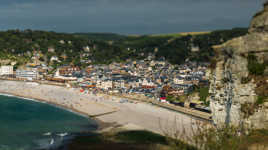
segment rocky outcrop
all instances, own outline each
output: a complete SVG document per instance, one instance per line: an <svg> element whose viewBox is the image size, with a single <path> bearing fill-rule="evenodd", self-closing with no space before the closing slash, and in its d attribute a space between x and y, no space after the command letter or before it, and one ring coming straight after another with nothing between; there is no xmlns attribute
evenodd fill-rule
<svg viewBox="0 0 268 150"><path fill-rule="evenodd" d="M217 60L216 67L213 71L210 78L211 83L210 88L210 105L213 115L213 121L217 124L230 124L238 126L243 124L247 127L260 128L268 128L268 102L258 105L256 104L258 97L258 90L256 93L256 90L259 86L255 78L249 78L250 74L248 68L249 60L248 62L249 55L254 55L259 64L263 64L268 62L268 2L264 6L264 10L255 15L250 25L249 34L245 35L245 36L233 39L221 45L213 47L217 54ZM267 75L263 74L257 81L263 84L268 84L268 80Z"/></svg>
<svg viewBox="0 0 268 150"><path fill-rule="evenodd" d="M267 19L268 11L268 5L267 1L264 5L264 9L256 14L252 20L251 24L250 25L250 30L248 31L253 32L262 32L266 31L267 33L268 29L268 17Z"/></svg>

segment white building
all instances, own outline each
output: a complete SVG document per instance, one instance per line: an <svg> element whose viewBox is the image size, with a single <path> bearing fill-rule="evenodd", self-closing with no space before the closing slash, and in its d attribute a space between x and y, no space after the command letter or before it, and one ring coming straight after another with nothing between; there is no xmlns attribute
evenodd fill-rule
<svg viewBox="0 0 268 150"><path fill-rule="evenodd" d="M83 50L86 52L90 52L90 47L88 46L84 47L83 46Z"/></svg>
<svg viewBox="0 0 268 150"><path fill-rule="evenodd" d="M113 87L113 82L109 80L105 80L107 81L97 81L97 86L96 84L97 88L98 88L106 90L112 89Z"/></svg>
<svg viewBox="0 0 268 150"><path fill-rule="evenodd" d="M77 77L68 77L62 76L61 77L60 72L58 68L57 71L55 73L54 78L58 79L67 80L75 80L73 81L77 80Z"/></svg>
<svg viewBox="0 0 268 150"><path fill-rule="evenodd" d="M54 53L55 51L56 50L52 47L49 47L48 50L48 52Z"/></svg>
<svg viewBox="0 0 268 150"><path fill-rule="evenodd" d="M0 69L0 75L12 75L13 73L13 66L1 66Z"/></svg>
<svg viewBox="0 0 268 150"><path fill-rule="evenodd" d="M52 56L50 60L51 61L59 61L58 57L56 56Z"/></svg>
<svg viewBox="0 0 268 150"><path fill-rule="evenodd" d="M113 82L113 88L125 88L125 85L124 80L118 80L120 81Z"/></svg>
<svg viewBox="0 0 268 150"><path fill-rule="evenodd" d="M16 70L16 78L20 78L30 80L37 79L38 77L38 72L35 70Z"/></svg>
<svg viewBox="0 0 268 150"><path fill-rule="evenodd" d="M143 86L156 86L152 81L152 80L143 79L142 83L140 84Z"/></svg>

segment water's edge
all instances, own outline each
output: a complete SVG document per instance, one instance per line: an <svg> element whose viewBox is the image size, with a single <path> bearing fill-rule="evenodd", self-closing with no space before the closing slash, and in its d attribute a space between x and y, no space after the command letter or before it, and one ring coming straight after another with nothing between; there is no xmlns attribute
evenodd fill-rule
<svg viewBox="0 0 268 150"><path fill-rule="evenodd" d="M91 120L94 121L95 124L97 124L97 130L95 131L86 131L86 130L79 133L70 133L69 135L65 136L63 142L59 145L56 147L52 147L55 148L56 148L60 146L63 146L65 145L76 137L79 136L90 135L88 134L97 133L95 132L102 128L102 126L107 126L107 124L97 119L91 118L87 115L80 112L78 112L69 108L65 107L61 105L59 105L55 103L51 103L44 100L37 99L31 98L29 98L15 94L11 93L1 92L0 93L1 96L12 97L27 101L33 101L31 102L46 104L57 109L59 109L70 112L74 114ZM50 147L49 149L51 149Z"/></svg>

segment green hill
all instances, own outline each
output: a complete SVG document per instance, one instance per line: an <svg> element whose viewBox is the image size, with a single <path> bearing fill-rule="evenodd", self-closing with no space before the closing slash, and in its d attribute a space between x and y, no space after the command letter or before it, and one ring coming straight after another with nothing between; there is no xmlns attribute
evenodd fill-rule
<svg viewBox="0 0 268 150"><path fill-rule="evenodd" d="M19 65L31 62L33 57L36 52L40 53L40 61L56 66L64 64L69 64L71 63L75 65L86 66L85 62L91 61L94 63L110 63L114 61L121 62L127 59L144 59L150 54L154 54L157 59L164 57L170 62L174 64L178 64L183 63L186 58L198 61L208 61L214 54L211 46L220 44L235 37L238 37L247 34L247 29L243 28L234 28L236 29L228 30L215 31L199 34L183 34L179 36L175 34L177 36L168 36L171 34L163 35L152 35L132 36L128 36L109 33L81 33L69 34L41 31L23 30L25 31L16 30L0 31L0 59L3 60L10 59L19 62ZM60 62L51 62L50 59L53 55L59 58ZM194 53L193 48L197 49L199 51Z"/></svg>

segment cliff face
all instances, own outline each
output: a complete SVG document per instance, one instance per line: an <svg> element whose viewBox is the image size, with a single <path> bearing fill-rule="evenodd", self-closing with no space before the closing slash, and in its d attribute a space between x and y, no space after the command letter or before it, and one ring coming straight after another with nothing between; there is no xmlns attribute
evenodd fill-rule
<svg viewBox="0 0 268 150"><path fill-rule="evenodd" d="M263 31L267 32L268 30L268 16L267 18L268 14L268 3L267 1L264 5L264 9L256 14L253 18L251 22L249 31L252 32L265 32Z"/></svg>
<svg viewBox="0 0 268 150"><path fill-rule="evenodd" d="M211 85L210 86L210 105L213 115L213 120L217 125L220 124L245 125L245 127L262 128L268 129L268 100L267 102L268 88L267 64L268 60L268 5L264 4L264 10L255 15L250 25L249 34L245 35L245 36L233 39L221 45L213 47L217 54L215 67L210 78ZM253 67L253 71L249 70L251 64ZM249 58L255 58L253 63Z"/></svg>

